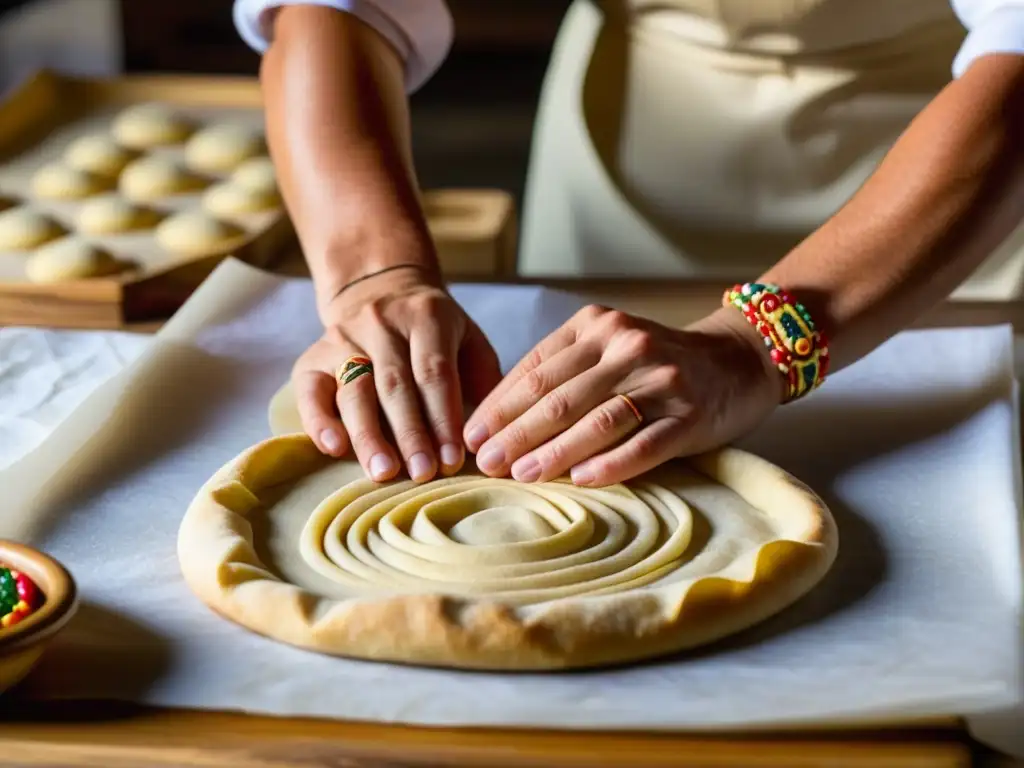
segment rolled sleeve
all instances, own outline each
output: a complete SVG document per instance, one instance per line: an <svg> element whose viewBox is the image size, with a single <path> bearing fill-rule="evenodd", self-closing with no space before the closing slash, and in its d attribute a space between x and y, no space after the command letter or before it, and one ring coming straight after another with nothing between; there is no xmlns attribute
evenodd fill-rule
<svg viewBox="0 0 1024 768"><path fill-rule="evenodd" d="M426 83L442 64L450 49L454 35L452 18L444 0L234 0L234 21L240 35L247 44L261 54L269 47L272 35L272 16L280 8L287 5L314 5L332 8L355 16L386 38L404 61L406 89L410 94Z"/></svg>
<svg viewBox="0 0 1024 768"><path fill-rule="evenodd" d="M986 55L996 53L1024 54L1024 0L954 0L953 7L968 33L953 63L953 78L959 78L975 60Z"/></svg>

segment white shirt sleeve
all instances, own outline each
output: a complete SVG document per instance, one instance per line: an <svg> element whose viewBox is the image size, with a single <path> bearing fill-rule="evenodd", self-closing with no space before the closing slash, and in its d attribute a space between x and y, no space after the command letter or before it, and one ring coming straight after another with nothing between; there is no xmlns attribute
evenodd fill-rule
<svg viewBox="0 0 1024 768"><path fill-rule="evenodd" d="M240 34L247 44L261 54L269 47L272 30L272 16L281 6L303 4L329 7L352 14L384 36L395 47L405 64L406 91L410 93L422 86L438 69L448 54L454 34L452 18L444 0L234 0L234 22Z"/></svg>
<svg viewBox="0 0 1024 768"><path fill-rule="evenodd" d="M953 77L960 77L975 60L990 53L1001 53L1024 54L1024 0L950 0L954 10L969 32L953 62Z"/></svg>

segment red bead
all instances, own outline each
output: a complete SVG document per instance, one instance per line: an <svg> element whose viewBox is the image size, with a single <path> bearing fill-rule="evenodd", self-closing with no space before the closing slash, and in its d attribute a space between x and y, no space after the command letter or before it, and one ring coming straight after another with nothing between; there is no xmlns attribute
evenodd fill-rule
<svg viewBox="0 0 1024 768"><path fill-rule="evenodd" d="M780 305L778 297L769 293L761 300L761 306L764 311L773 312L777 310Z"/></svg>
<svg viewBox="0 0 1024 768"><path fill-rule="evenodd" d="M770 353L770 358L775 365L784 364L789 362L789 355L779 348L773 348Z"/></svg>
<svg viewBox="0 0 1024 768"><path fill-rule="evenodd" d="M771 329L769 325L763 322L757 322L756 329L764 336L769 336L771 332Z"/></svg>
<svg viewBox="0 0 1024 768"><path fill-rule="evenodd" d="M16 586L19 597L26 602L30 608L34 608L38 605L39 599L39 591L35 584L26 576L19 572L16 581Z"/></svg>
<svg viewBox="0 0 1024 768"><path fill-rule="evenodd" d="M818 362L819 368L819 378L823 379L828 373L829 368L830 364L830 357L826 354L820 357Z"/></svg>

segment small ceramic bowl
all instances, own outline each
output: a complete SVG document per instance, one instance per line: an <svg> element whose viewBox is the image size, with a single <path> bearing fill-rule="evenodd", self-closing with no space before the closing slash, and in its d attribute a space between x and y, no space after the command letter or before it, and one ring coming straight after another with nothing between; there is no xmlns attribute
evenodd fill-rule
<svg viewBox="0 0 1024 768"><path fill-rule="evenodd" d="M0 564L23 573L37 585L44 598L42 605L20 622L8 628L0 628L0 694L23 679L39 659L48 644L73 616L78 604L76 586L70 574L56 561L44 554L27 546L0 539Z"/></svg>

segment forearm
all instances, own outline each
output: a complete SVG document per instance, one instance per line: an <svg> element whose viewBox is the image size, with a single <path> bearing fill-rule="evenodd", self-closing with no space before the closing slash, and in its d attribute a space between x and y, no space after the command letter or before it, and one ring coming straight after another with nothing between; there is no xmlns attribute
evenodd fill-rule
<svg viewBox="0 0 1024 768"><path fill-rule="evenodd" d="M829 337L834 370L861 357L948 296L1010 234L1024 213L1024 57L1004 55L980 59L959 79L949 84L909 127L862 189L831 219L761 278L784 286L806 304Z"/></svg>
<svg viewBox="0 0 1024 768"><path fill-rule="evenodd" d="M395 263L417 262L434 269L436 262L421 208L412 160L408 108L401 61L388 42L353 16L317 6L283 7L275 22L274 41L263 59L261 74L267 118L268 143L279 171L282 193L295 225L314 280L321 309L342 286L360 276Z"/></svg>

